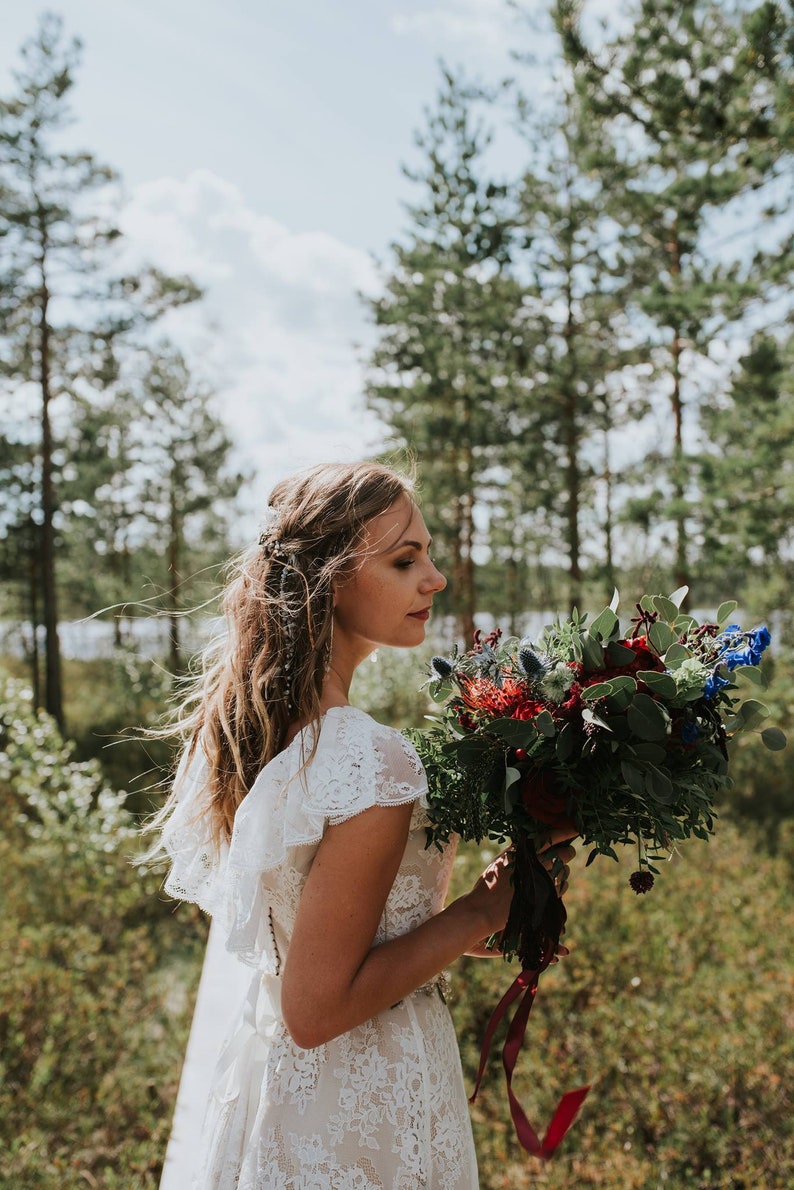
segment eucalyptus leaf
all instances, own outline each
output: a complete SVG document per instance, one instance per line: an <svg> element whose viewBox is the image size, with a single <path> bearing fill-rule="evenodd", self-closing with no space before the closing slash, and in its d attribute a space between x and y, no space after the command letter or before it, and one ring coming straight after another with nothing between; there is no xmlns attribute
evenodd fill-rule
<svg viewBox="0 0 794 1190"><path fill-rule="evenodd" d="M645 778L646 789L649 796L658 803L669 805L674 799L674 788L671 780L663 771L651 763L646 769Z"/></svg>
<svg viewBox="0 0 794 1190"><path fill-rule="evenodd" d="M787 738L784 732L780 728L774 727L765 728L761 733L761 737L764 744L770 751L780 751L786 748L787 742Z"/></svg>
<svg viewBox="0 0 794 1190"><path fill-rule="evenodd" d="M676 669L685 660L689 659L692 655L691 651L679 642L670 645L664 653L664 663L668 669Z"/></svg>
<svg viewBox="0 0 794 1190"><path fill-rule="evenodd" d="M640 768L629 761L625 760L621 762L621 770L624 780L633 793L638 797L644 799L646 791L644 775L644 771Z"/></svg>
<svg viewBox="0 0 794 1190"><path fill-rule="evenodd" d="M745 730L756 726L768 717L770 713L769 708L763 703L754 699L748 699L740 705L736 714L741 721L742 730Z"/></svg>
<svg viewBox="0 0 794 1190"><path fill-rule="evenodd" d="M610 604L610 610L616 613L618 609L620 600L618 589L614 587L612 598Z"/></svg>
<svg viewBox="0 0 794 1190"><path fill-rule="evenodd" d="M716 614L716 622L721 626L728 618L738 606L737 600L726 600L719 607Z"/></svg>
<svg viewBox="0 0 794 1190"><path fill-rule="evenodd" d="M656 764L661 763L666 759L667 751L665 748L658 744L650 742L637 743L633 747L633 754L640 760Z"/></svg>
<svg viewBox="0 0 794 1190"><path fill-rule="evenodd" d="M637 683L628 675L622 675L611 682L614 687L608 698L607 703L610 713L619 713L626 710L637 690Z"/></svg>
<svg viewBox="0 0 794 1190"><path fill-rule="evenodd" d="M596 672L605 669L603 645L587 631L582 637L582 659L584 667L587 672Z"/></svg>
<svg viewBox="0 0 794 1190"><path fill-rule="evenodd" d="M641 597L639 603L640 609L646 612L653 612L654 610L652 597L646 594Z"/></svg>
<svg viewBox="0 0 794 1190"><path fill-rule="evenodd" d="M534 718L533 722L539 734L549 738L554 736L557 730L553 718L548 710L543 710Z"/></svg>
<svg viewBox="0 0 794 1190"><path fill-rule="evenodd" d="M605 608L598 616L591 625L589 630L591 634L603 641L607 640L612 634L619 623L618 618L610 608Z"/></svg>
<svg viewBox="0 0 794 1190"><path fill-rule="evenodd" d="M735 668L733 672L734 677L740 676L745 678L753 684L761 688L766 688L767 682L763 672L756 666L749 665L749 666L742 665Z"/></svg>
<svg viewBox="0 0 794 1190"><path fill-rule="evenodd" d="M629 726L634 734L644 741L657 741L666 738L669 719L662 706L649 696L641 693L636 695L627 711L627 718Z"/></svg>
<svg viewBox="0 0 794 1190"><path fill-rule="evenodd" d="M648 632L648 638L653 647L659 655L664 654L667 649L676 641L676 637L667 624L660 622L653 623Z"/></svg>
<svg viewBox="0 0 794 1190"><path fill-rule="evenodd" d="M669 597L670 600L679 610L686 597L690 589L687 585L683 585L675 590Z"/></svg>
<svg viewBox="0 0 794 1190"><path fill-rule="evenodd" d="M645 683L649 689L664 699L670 699L676 696L676 684L674 679L668 674L657 671L638 671L637 678Z"/></svg>
<svg viewBox="0 0 794 1190"><path fill-rule="evenodd" d="M636 655L634 651L628 647L616 641L612 641L607 645L606 654L608 663L613 666L618 666L629 665L636 659Z"/></svg>
<svg viewBox="0 0 794 1190"><path fill-rule="evenodd" d="M536 733L531 721L509 718L499 718L488 723L488 732L497 735L512 747L527 747L535 741Z"/></svg>
<svg viewBox="0 0 794 1190"><path fill-rule="evenodd" d="M678 615L679 608L672 600L660 595L655 595L653 599L654 610L656 610L666 623L670 623L674 622Z"/></svg>
<svg viewBox="0 0 794 1190"><path fill-rule="evenodd" d="M585 688L582 692L581 696L584 701L591 702L607 696L612 690L611 682L605 681L595 683Z"/></svg>

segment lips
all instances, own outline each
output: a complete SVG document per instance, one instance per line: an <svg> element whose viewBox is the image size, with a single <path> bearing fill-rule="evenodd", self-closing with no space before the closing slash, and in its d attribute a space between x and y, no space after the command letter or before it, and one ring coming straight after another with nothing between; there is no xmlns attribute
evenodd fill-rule
<svg viewBox="0 0 794 1190"><path fill-rule="evenodd" d="M415 613L409 613L409 616L424 622L428 620L430 615L430 609L429 607Z"/></svg>

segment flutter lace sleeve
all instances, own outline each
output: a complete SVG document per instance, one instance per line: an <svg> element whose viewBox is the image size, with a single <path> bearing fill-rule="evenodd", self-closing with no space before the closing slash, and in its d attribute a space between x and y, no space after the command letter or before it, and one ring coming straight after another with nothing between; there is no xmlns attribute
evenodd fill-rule
<svg viewBox="0 0 794 1190"><path fill-rule="evenodd" d="M172 895L195 902L223 919L228 947L244 961L271 973L279 968L273 943L271 909L287 888L295 893L298 874L307 870L312 854L328 826L341 823L372 807L415 803L412 827L426 823L427 785L423 767L412 745L397 731L376 723L370 716L352 707L338 707L325 713L313 756L311 732L306 732L262 769L236 813L231 842L220 856L212 847L206 816L196 821L195 810L201 807L202 770L198 768L182 777L183 794L170 821L169 837L163 839L174 865L164 887Z"/></svg>
<svg viewBox="0 0 794 1190"><path fill-rule="evenodd" d="M171 867L164 883L164 889L170 896L197 904L207 912L213 914L221 911L225 897L224 875L228 856L228 847L215 845L211 833L207 799L207 763L200 745L189 758L187 749L183 754L174 780L176 804L165 824L160 841L171 862Z"/></svg>
<svg viewBox="0 0 794 1190"><path fill-rule="evenodd" d="M424 771L412 746L396 731L376 723L368 715L350 706L330 709L323 718L316 749L311 756L311 738L298 738L261 772L237 812L228 861L229 947L245 961L271 972L278 968L268 916L274 907L278 918L293 916L303 879L326 829L373 807L416 802L415 815L425 815L427 786Z"/></svg>

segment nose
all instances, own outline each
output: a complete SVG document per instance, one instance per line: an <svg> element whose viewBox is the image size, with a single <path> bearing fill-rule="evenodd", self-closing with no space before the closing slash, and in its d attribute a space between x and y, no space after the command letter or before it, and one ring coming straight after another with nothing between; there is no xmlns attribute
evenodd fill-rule
<svg viewBox="0 0 794 1190"><path fill-rule="evenodd" d="M432 562L429 562L429 573L424 577L423 590L428 593L442 591L447 585L447 580L444 576Z"/></svg>

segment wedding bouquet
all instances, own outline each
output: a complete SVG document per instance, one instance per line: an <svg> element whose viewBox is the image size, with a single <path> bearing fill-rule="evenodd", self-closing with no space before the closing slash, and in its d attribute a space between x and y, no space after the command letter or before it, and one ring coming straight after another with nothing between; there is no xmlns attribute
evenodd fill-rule
<svg viewBox="0 0 794 1190"><path fill-rule="evenodd" d="M766 684L758 666L771 638L766 626L747 631L728 620L738 604L723 602L714 621L701 624L680 609L687 590L683 587L669 597L642 595L628 631L620 630L616 599L590 624L578 613L547 628L538 641L503 639L499 630L477 637L471 650L433 658L428 692L442 706L431 727L410 733L427 772L431 820L428 843L440 845L454 833L466 840L512 843L514 892L506 929L494 940L508 960L518 955L522 970L495 1009L485 1035L473 1099L479 1087L496 1027L511 1006L521 998L507 1031L503 1055L511 1114L521 1144L531 1153L547 1160L560 1144L589 1090L586 1086L564 1094L541 1141L512 1091L512 1076L541 974L553 959L566 918L563 902L538 852L554 832L589 847L588 865L600 854L616 859L618 845L636 845L639 860L629 882L638 895L652 888L658 860L691 834L706 840L714 830L714 794L729 781L728 742L740 732L760 727L769 710L746 689ZM787 742L779 728L769 727L759 733L767 748L780 750Z"/></svg>
<svg viewBox="0 0 794 1190"><path fill-rule="evenodd" d="M564 921L564 911L546 869L537 861L537 847L560 830L590 848L588 864L599 854L618 859L617 845L635 845L639 862L629 881L637 894L651 889L659 860L692 834L704 839L714 830L714 794L729 781L728 742L740 732L758 727L769 714L762 701L746 695L746 687L765 685L758 665L771 637L766 626L747 631L728 620L737 605L732 601L721 604L714 623L700 623L680 610L686 587L669 597L642 595L627 634L620 629L616 599L590 624L578 613L547 628L538 641L502 639L499 630L478 638L470 651L432 659L429 693L442 707L432 727L411 735L427 771L432 821L430 840L440 844L454 833L467 840L511 841L515 852L513 908L499 945L507 958L518 955L524 967L541 968L552 958ZM784 748L786 739L777 727L762 729L761 738L770 749Z"/></svg>

